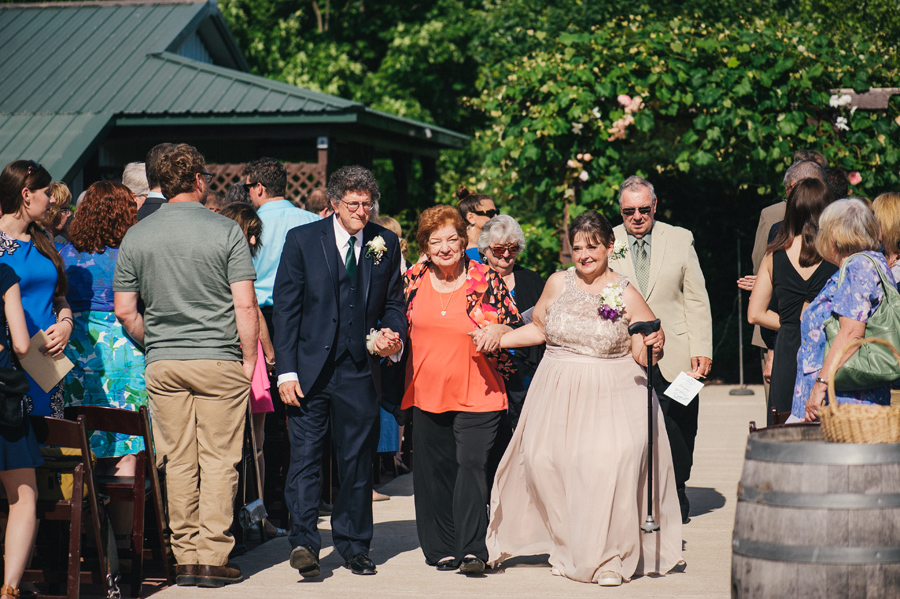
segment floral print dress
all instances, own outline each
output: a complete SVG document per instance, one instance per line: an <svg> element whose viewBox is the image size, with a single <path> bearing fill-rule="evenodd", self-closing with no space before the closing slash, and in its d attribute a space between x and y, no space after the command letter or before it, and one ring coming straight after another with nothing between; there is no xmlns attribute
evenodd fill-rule
<svg viewBox="0 0 900 599"><path fill-rule="evenodd" d="M881 279L873 263L865 257L855 254L847 259L844 264L846 272L843 282L838 286L840 271L836 272L827 282L820 293L808 306L801 317L801 344L797 358L798 366L792 405L792 415L802 420L805 416L805 408L815 382L820 372L825 354L826 338L824 323L832 314L854 319L861 322L867 322L885 297ZM849 391L836 391L838 404L853 403L868 403L886 405L890 403L890 386L882 386L868 389ZM895 284L893 275L882 253L867 250L865 254L875 259L891 284Z"/></svg>
<svg viewBox="0 0 900 599"><path fill-rule="evenodd" d="M62 248L61 253L69 282L68 300L72 309L75 326L65 353L75 366L64 379L66 405L111 407L136 411L148 402L144 378L144 354L126 334L114 313L112 281L118 252L118 248L108 248L102 253L79 252L70 244ZM144 447L143 439L118 433L94 431L90 439L91 448L98 457L116 457L141 451Z"/></svg>

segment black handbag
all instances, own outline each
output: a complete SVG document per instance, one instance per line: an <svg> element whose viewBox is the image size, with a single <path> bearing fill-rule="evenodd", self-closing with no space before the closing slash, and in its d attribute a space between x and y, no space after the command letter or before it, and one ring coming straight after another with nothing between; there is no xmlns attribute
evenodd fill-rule
<svg viewBox="0 0 900 599"><path fill-rule="evenodd" d="M23 405L24 395L29 391L29 381L24 371L0 367L0 426L11 428L20 428L24 418L24 410Z"/></svg>

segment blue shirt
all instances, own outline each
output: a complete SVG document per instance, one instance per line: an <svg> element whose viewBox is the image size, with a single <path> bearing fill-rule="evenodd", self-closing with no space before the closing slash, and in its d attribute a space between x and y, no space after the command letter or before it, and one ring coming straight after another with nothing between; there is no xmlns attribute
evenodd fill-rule
<svg viewBox="0 0 900 599"><path fill-rule="evenodd" d="M118 252L118 248L108 248L102 253L78 252L70 242L60 250L69 284L67 299L73 312L78 312L90 310L114 312L114 296L112 286Z"/></svg>
<svg viewBox="0 0 900 599"><path fill-rule="evenodd" d="M253 264L257 273L257 279L255 283L255 289L259 306L273 306L273 290L275 278L287 234L290 229L319 220L319 216L296 207L289 200L275 200L264 204L256 211L263 223L261 238L262 246L253 258Z"/></svg>

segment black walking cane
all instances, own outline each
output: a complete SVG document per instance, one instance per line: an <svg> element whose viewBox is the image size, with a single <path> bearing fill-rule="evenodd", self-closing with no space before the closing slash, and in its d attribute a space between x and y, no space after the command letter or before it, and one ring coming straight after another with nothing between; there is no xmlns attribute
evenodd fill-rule
<svg viewBox="0 0 900 599"><path fill-rule="evenodd" d="M661 528L654 520L652 516L653 461L653 420L652 397L653 389L652 384L653 348L651 344L647 348L647 364L648 418L648 464L647 499L648 503L646 520L641 526L641 530L647 533L657 531ZM629 325L628 330L629 335L641 334L646 336L660 329L660 319L652 321L636 322Z"/></svg>

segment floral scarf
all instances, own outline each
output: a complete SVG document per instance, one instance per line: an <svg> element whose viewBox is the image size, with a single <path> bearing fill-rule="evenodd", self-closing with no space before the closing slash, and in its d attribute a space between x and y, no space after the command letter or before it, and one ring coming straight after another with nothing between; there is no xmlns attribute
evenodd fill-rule
<svg viewBox="0 0 900 599"><path fill-rule="evenodd" d="M476 326L483 328L490 324L503 324L513 326L521 324L522 320L516 308L509 291L502 279L496 272L486 265L475 262L464 256L467 272L466 280L464 284L466 292L467 313ZM411 324L411 312L416 294L428 270L429 261L414 264L404 275L404 292L407 305L407 321ZM492 366L506 379L516 371L510 353L506 350L485 354Z"/></svg>

